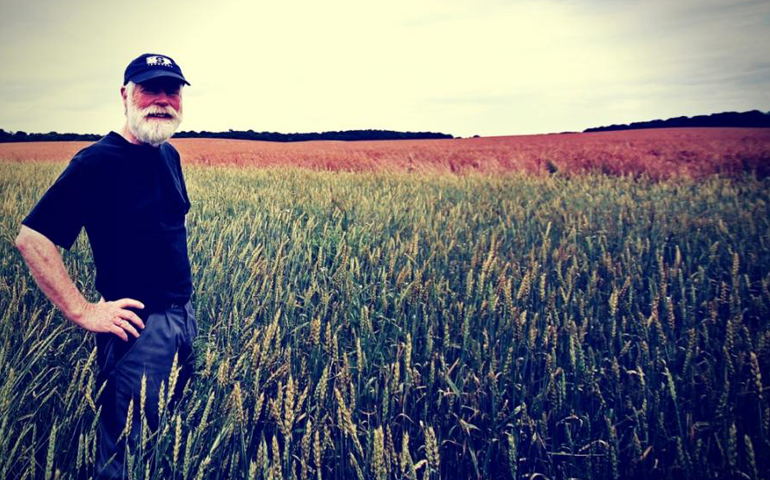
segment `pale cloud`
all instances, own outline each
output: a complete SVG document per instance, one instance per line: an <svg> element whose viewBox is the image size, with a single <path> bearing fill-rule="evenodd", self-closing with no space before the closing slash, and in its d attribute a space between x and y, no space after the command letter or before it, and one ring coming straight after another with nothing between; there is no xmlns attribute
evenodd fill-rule
<svg viewBox="0 0 770 480"><path fill-rule="evenodd" d="M368 128L442 131L461 136L536 133L581 129L597 125L731 110L770 109L770 59L762 46L770 41L770 4L765 1L663 0L395 1L262 2L223 0L214 7L203 1L169 2L140 1L116 4L92 1L50 2L5 2L0 23L0 126L6 130L103 132L121 127L123 119L118 91L126 63L142 52L163 52L177 59L192 84L185 92L185 129L204 130L248 129L291 132Z"/></svg>

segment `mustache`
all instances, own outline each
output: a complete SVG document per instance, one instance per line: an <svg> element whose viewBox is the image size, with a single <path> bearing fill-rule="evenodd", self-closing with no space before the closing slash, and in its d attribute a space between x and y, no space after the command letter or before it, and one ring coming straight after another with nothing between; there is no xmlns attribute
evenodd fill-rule
<svg viewBox="0 0 770 480"><path fill-rule="evenodd" d="M162 107L156 105L150 106L144 109L140 109L138 113L143 119L151 115L168 115L171 119L175 120L179 120L181 116L179 112L170 106L166 107Z"/></svg>

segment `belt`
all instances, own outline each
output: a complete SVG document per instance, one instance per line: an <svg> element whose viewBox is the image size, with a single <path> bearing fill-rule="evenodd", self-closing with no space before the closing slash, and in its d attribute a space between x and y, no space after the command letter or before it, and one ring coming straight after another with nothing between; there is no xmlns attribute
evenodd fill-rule
<svg viewBox="0 0 770 480"><path fill-rule="evenodd" d="M144 309L136 309L138 314L140 312L146 314L162 311L169 309L174 309L183 308L191 300L187 299L185 300L181 300L158 302L143 302L145 307Z"/></svg>

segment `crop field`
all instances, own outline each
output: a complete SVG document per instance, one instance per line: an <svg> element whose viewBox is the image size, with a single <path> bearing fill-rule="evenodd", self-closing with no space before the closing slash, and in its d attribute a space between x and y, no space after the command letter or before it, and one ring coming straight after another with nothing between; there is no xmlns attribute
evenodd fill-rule
<svg viewBox="0 0 770 480"><path fill-rule="evenodd" d="M735 175L752 172L764 177L770 175L770 129L750 128L674 128L591 133L581 133L430 140L372 141L349 142L321 141L286 143L217 139L172 139L187 164L271 167L291 166L324 171L399 171L429 173L478 173L497 174L515 172L546 174L557 172L564 174L599 173L614 175L646 176L659 179L688 177L698 179L712 174ZM38 142L34 143L0 143L0 159L16 161L65 161L90 142Z"/></svg>
<svg viewBox="0 0 770 480"><path fill-rule="evenodd" d="M143 428L129 457L131 479L471 479L768 478L770 453L770 181L767 177L770 137L763 131L725 129L712 138L697 128L674 132L619 132L598 134L384 143L275 145L258 142L175 140L183 155L192 208L187 220L198 326L196 375L173 410L164 392L158 431ZM13 242L22 219L66 164L28 160L66 159L82 145L47 156L57 145L6 144L0 152L0 479L73 479L93 476L99 404L94 338L68 322L38 290ZM63 260L86 297L95 301L93 261L84 233ZM131 413L142 416L143 398L136 398ZM434 142L456 142L455 150Z"/></svg>

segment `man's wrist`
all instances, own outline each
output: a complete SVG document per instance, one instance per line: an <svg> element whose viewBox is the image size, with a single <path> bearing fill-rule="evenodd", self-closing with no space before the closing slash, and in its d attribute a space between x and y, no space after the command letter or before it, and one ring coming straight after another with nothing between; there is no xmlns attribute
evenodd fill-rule
<svg viewBox="0 0 770 480"><path fill-rule="evenodd" d="M74 302L74 306L71 307L64 311L65 316L71 321L79 325L87 310L89 303L81 295L78 300Z"/></svg>

